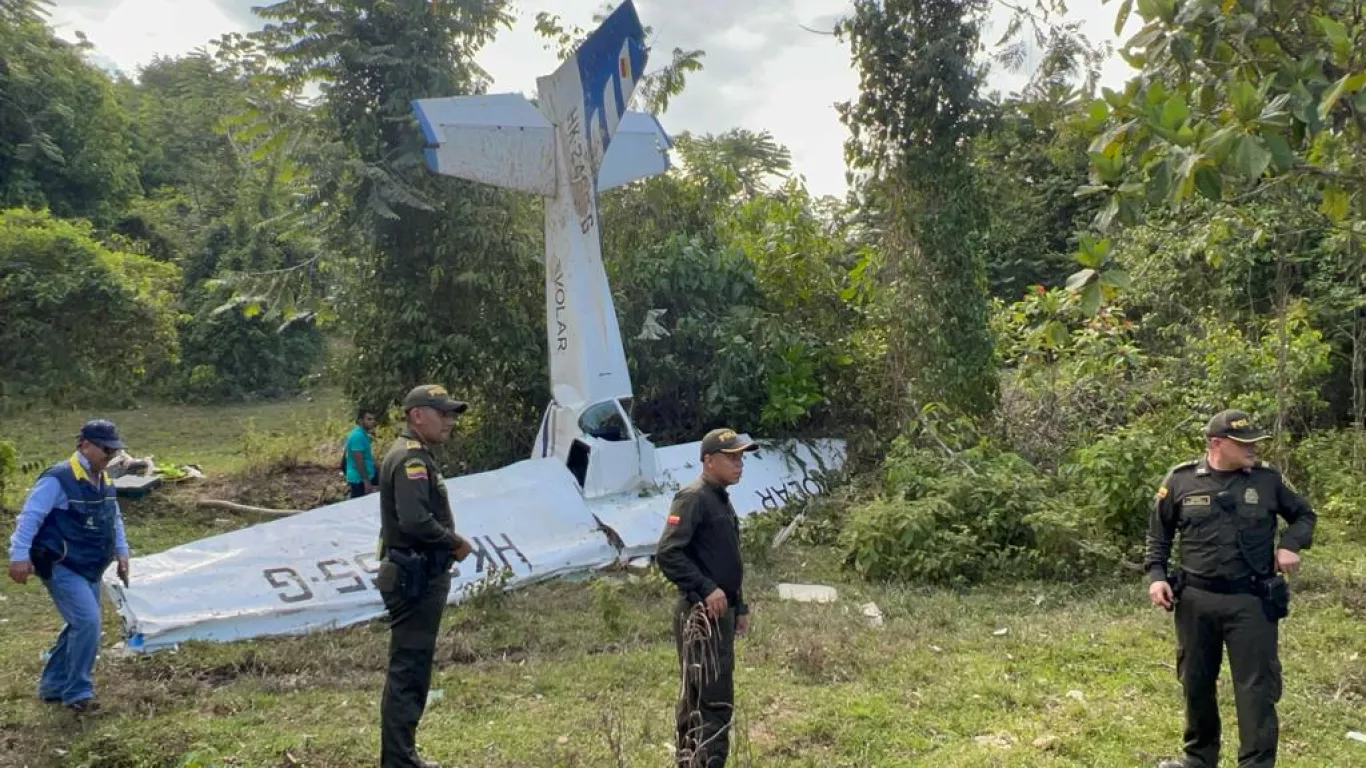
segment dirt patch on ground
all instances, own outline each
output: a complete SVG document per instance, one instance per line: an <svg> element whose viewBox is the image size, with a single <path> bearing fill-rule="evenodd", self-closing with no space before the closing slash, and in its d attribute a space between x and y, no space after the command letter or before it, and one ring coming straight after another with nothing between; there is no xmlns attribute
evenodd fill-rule
<svg viewBox="0 0 1366 768"><path fill-rule="evenodd" d="M265 508L307 510L344 500L347 496L347 486L336 467L307 462L283 460L263 468L237 475L209 479L185 486L184 490L197 499L216 499Z"/></svg>

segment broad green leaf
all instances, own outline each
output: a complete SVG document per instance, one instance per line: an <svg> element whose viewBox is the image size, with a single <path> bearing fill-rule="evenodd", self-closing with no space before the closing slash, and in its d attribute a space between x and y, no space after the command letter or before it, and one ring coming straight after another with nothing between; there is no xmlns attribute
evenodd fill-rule
<svg viewBox="0 0 1366 768"><path fill-rule="evenodd" d="M1159 204L1165 202L1171 190L1172 182L1172 172L1170 162L1164 159L1150 170L1146 193L1147 201L1151 204Z"/></svg>
<svg viewBox="0 0 1366 768"><path fill-rule="evenodd" d="M1115 144L1135 123L1131 120L1113 125L1094 139L1088 148L1088 152L1099 153L1109 153Z"/></svg>
<svg viewBox="0 0 1366 768"><path fill-rule="evenodd" d="M1190 111L1183 96L1179 93L1172 96L1164 103L1161 120L1163 127L1174 131L1182 126L1189 116Z"/></svg>
<svg viewBox="0 0 1366 768"><path fill-rule="evenodd" d="M1213 134L1205 141L1202 147L1203 153L1218 164L1222 164L1229 156L1236 146L1236 142L1240 135L1236 126L1226 126Z"/></svg>
<svg viewBox="0 0 1366 768"><path fill-rule="evenodd" d="M1061 347L1066 345L1069 337L1066 327L1060 322L1056 320L1051 320L1045 325L1044 332L1044 338L1055 347Z"/></svg>
<svg viewBox="0 0 1366 768"><path fill-rule="evenodd" d="M1123 0L1118 10L1114 28L1114 33L1116 37L1120 36L1125 25L1131 13L1133 4L1133 0Z"/></svg>
<svg viewBox="0 0 1366 768"><path fill-rule="evenodd" d="M1217 103L1218 96L1215 88L1207 84L1200 87L1197 91L1197 96L1196 103L1199 107L1200 111L1204 113L1209 113L1214 111Z"/></svg>
<svg viewBox="0 0 1366 768"><path fill-rule="evenodd" d="M1105 208L1098 212L1095 217L1093 223L1096 230L1103 232L1108 232L1115 218L1121 214L1122 203L1123 198L1116 194L1110 196Z"/></svg>
<svg viewBox="0 0 1366 768"><path fill-rule="evenodd" d="M1315 114L1314 109L1315 102L1314 97L1303 82L1298 80L1291 86L1290 93L1291 97L1290 110L1293 116L1300 121L1307 124L1311 122L1311 114Z"/></svg>
<svg viewBox="0 0 1366 768"><path fill-rule="evenodd" d="M1255 87L1250 83L1244 80L1238 80L1229 87L1229 99L1239 120L1246 121L1254 120L1261 112L1261 100Z"/></svg>
<svg viewBox="0 0 1366 768"><path fill-rule="evenodd" d="M1124 290L1128 290L1132 288L1132 281L1131 277L1127 271L1120 269L1112 269L1105 272L1101 275L1101 282L1105 285Z"/></svg>
<svg viewBox="0 0 1366 768"><path fill-rule="evenodd" d="M1119 220L1122 224L1129 226L1135 225L1139 222L1141 210L1137 201L1130 198L1120 198L1116 213Z"/></svg>
<svg viewBox="0 0 1366 768"><path fill-rule="evenodd" d="M1263 175L1272 158L1271 152L1266 149L1258 136L1244 135L1239 140L1233 156L1233 163L1235 168L1250 181L1255 181Z"/></svg>
<svg viewBox="0 0 1366 768"><path fill-rule="evenodd" d="M1154 107L1164 104L1171 95L1166 86L1161 79L1156 79L1149 83L1144 93L1145 104L1150 107Z"/></svg>
<svg viewBox="0 0 1366 768"><path fill-rule="evenodd" d="M1092 282L1083 289L1081 297L1081 310L1086 315L1094 315L1100 307L1102 296L1101 285L1097 282Z"/></svg>
<svg viewBox="0 0 1366 768"><path fill-rule="evenodd" d="M1094 268L1086 268L1074 273L1067 278L1066 285L1067 290L1072 291L1078 290L1089 283L1094 276L1098 274Z"/></svg>
<svg viewBox="0 0 1366 768"><path fill-rule="evenodd" d="M1336 223L1344 220L1348 214L1350 201L1348 193L1340 187L1332 184L1324 188L1320 210L1331 220Z"/></svg>
<svg viewBox="0 0 1366 768"><path fill-rule="evenodd" d="M1351 47L1351 38L1345 25L1336 19L1326 16L1314 16L1315 21L1328 40L1335 53L1341 56L1349 55Z"/></svg>
<svg viewBox="0 0 1366 768"><path fill-rule="evenodd" d="M1195 188L1199 191L1201 195L1211 200L1218 201L1222 196L1222 176L1213 168L1205 166L1196 170L1194 177Z"/></svg>
<svg viewBox="0 0 1366 768"><path fill-rule="evenodd" d="M1319 106L1318 113L1321 120L1326 120L1339 99L1346 95L1356 91L1366 84L1366 73L1346 74L1336 82L1328 92Z"/></svg>
<svg viewBox="0 0 1366 768"><path fill-rule="evenodd" d="M1097 249L1095 238L1088 233L1083 232L1079 234L1079 246L1077 256L1078 262L1087 267L1099 267L1101 257Z"/></svg>
<svg viewBox="0 0 1366 768"><path fill-rule="evenodd" d="M1103 99L1094 99L1088 109L1088 116L1093 123L1097 125L1104 121L1110 115L1110 109Z"/></svg>
<svg viewBox="0 0 1366 768"><path fill-rule="evenodd" d="M1297 163L1297 159L1287 142L1279 133L1265 132L1260 136L1272 154L1273 161L1277 170L1282 172L1292 169Z"/></svg>
<svg viewBox="0 0 1366 768"><path fill-rule="evenodd" d="M1089 156L1097 173L1104 182L1111 183L1119 181L1122 176L1124 161L1122 157L1112 157L1099 152L1090 152Z"/></svg>

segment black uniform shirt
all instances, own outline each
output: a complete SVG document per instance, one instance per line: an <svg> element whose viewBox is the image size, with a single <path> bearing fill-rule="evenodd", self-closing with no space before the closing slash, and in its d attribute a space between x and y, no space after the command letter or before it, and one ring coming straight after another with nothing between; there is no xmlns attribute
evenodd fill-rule
<svg viewBox="0 0 1366 768"><path fill-rule="evenodd" d="M700 477L675 494L665 527L657 546L656 559L663 574L678 587L681 593L703 599L719 586L739 616L749 612L742 593L743 567L739 543L739 522L725 489Z"/></svg>
<svg viewBox="0 0 1366 768"><path fill-rule="evenodd" d="M1289 524L1282 534L1279 547L1294 552L1311 547L1316 515L1305 500L1288 486L1278 471L1263 461L1245 470L1215 471L1204 458L1172 467L1159 489L1150 516L1144 567L1151 583L1166 578L1168 560L1177 531L1181 531L1181 569L1200 577L1233 581L1256 575L1268 576L1274 571L1274 553L1278 514Z"/></svg>
<svg viewBox="0 0 1366 768"><path fill-rule="evenodd" d="M383 460L379 474L382 543L385 548L421 550L449 550L455 546L454 520L442 478L433 458L425 445L406 429L393 444Z"/></svg>

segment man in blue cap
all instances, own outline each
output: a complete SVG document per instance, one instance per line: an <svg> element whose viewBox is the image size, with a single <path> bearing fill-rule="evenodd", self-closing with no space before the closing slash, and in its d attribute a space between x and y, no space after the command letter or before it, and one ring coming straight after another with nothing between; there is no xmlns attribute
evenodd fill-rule
<svg viewBox="0 0 1366 768"><path fill-rule="evenodd" d="M18 517L10 545L8 573L15 582L23 585L35 572L43 582L66 624L50 651L38 685L38 695L46 702L60 702L77 713L95 712L99 707L94 696L92 673L99 645L101 621L100 579L110 563L117 560L117 576L127 585L129 574L129 550L113 483L104 471L111 458L124 447L112 422L94 419L82 426L73 456L45 470L31 491Z"/></svg>

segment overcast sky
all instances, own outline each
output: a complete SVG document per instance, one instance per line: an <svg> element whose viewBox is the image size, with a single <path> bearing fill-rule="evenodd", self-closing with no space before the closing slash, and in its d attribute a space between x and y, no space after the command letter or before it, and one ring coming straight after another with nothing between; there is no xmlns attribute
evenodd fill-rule
<svg viewBox="0 0 1366 768"><path fill-rule="evenodd" d="M845 187L842 147L847 132L836 116L834 104L851 99L858 89L846 47L833 38L802 29L829 30L835 19L850 7L849 0L635 0L643 22L654 29L652 68L663 62L674 47L705 50L705 70L692 78L686 91L660 119L669 132L717 133L736 127L767 131L792 151L795 171L804 176L813 194L842 194ZM247 32L260 25L250 9L269 0L57 0L50 20L61 35L73 40L75 30L83 31L96 47L94 61L106 67L117 67L131 76L155 55L180 55L229 32ZM553 70L557 63L532 28L537 11L557 12L566 23L587 27L603 0L519 0L516 4L517 21L477 58L494 79L493 92L509 91L534 92L534 79ZM1070 18L1081 20L1091 40L1114 42L1115 3L1101 6L1101 0L1075 0ZM989 82L989 88L1007 93L1023 84L1023 76L996 71ZM1130 70L1115 56L1104 69L1103 84L1122 84ZM1124 34L1135 32L1133 19Z"/></svg>

